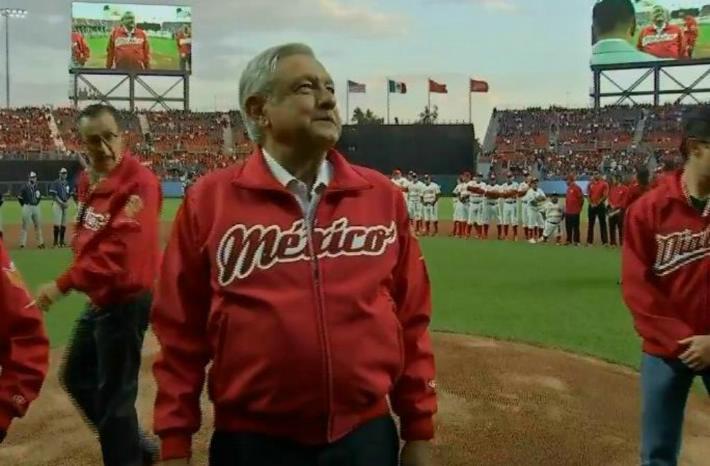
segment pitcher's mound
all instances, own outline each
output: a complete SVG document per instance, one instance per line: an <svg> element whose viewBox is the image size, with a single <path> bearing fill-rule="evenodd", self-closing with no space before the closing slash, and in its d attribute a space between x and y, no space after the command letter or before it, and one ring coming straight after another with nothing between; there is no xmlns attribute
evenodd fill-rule
<svg viewBox="0 0 710 466"><path fill-rule="evenodd" d="M439 466L603 466L632 466L637 464L639 399L637 374L627 369L564 353L517 344L453 335L437 334L434 338L437 361L440 412L437 421L436 451ZM7 440L0 448L0 464L24 466L101 465L98 445L58 386L56 376L59 354L53 357L53 371L41 395L26 419L16 422ZM706 466L710 457L710 403L707 398L693 395L688 406L682 466ZM156 346L152 336L146 342L146 361L142 373L142 390L138 406L145 426L150 427L154 386L150 370ZM210 429L205 428L195 438L195 465L204 465ZM211 411L205 403L205 426L211 424Z"/></svg>

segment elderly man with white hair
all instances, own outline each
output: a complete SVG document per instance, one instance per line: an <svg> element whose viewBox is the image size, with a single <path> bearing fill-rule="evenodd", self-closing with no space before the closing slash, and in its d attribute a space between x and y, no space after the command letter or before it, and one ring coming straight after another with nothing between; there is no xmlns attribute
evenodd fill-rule
<svg viewBox="0 0 710 466"><path fill-rule="evenodd" d="M216 423L209 451L211 466L398 466L400 438L406 442L400 458L405 466L430 466L436 396L434 361L429 332L431 309L430 284L421 250L409 227L407 209L400 190L382 174L351 164L333 148L342 133L333 80L307 45L289 44L267 49L249 62L240 80L240 105L251 137L258 146L245 162L205 175L188 192L175 221L156 289L152 323L161 347L154 369L158 387L154 424L162 443L162 459L169 465L189 465L193 434L201 428L200 396L209 362L208 385ZM390 413L390 406L401 422L400 436Z"/></svg>

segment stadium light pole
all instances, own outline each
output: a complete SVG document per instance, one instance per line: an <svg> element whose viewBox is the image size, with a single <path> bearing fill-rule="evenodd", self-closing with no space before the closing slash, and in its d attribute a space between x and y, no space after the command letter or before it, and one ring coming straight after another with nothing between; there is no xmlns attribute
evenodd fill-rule
<svg viewBox="0 0 710 466"><path fill-rule="evenodd" d="M10 109L10 69L9 46L9 19L14 18L21 19L27 17L28 11L24 9L4 8L0 8L0 16L4 17L5 29L5 52L6 64L5 68L6 76L6 107Z"/></svg>

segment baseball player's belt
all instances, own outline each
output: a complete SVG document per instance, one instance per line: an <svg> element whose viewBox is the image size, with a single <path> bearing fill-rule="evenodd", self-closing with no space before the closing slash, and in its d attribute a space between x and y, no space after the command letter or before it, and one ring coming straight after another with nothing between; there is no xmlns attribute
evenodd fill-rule
<svg viewBox="0 0 710 466"><path fill-rule="evenodd" d="M517 202L514 200L506 200L505 203L508 204L514 204Z"/></svg>
<svg viewBox="0 0 710 466"><path fill-rule="evenodd" d="M473 203L477 204L481 202L483 200L480 198L471 198L471 203Z"/></svg>

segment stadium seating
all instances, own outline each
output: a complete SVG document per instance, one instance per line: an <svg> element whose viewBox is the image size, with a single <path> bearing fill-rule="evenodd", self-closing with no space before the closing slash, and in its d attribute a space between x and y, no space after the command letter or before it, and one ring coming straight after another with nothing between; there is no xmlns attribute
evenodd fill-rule
<svg viewBox="0 0 710 466"><path fill-rule="evenodd" d="M13 154L22 154L26 156L34 156L54 150L54 146L49 125L49 109L45 107L26 107L9 110L0 110L0 154L6 155Z"/></svg>

